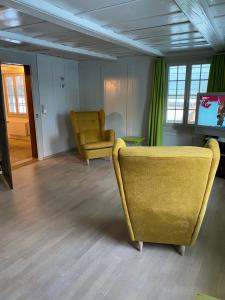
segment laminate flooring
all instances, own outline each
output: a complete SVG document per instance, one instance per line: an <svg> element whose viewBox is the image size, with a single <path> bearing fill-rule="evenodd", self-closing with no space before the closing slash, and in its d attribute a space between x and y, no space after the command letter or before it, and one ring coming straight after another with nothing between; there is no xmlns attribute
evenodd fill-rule
<svg viewBox="0 0 225 300"><path fill-rule="evenodd" d="M17 167L25 163L29 162L33 160L30 140L14 139L10 138L9 141L10 158L11 164L13 168Z"/></svg>
<svg viewBox="0 0 225 300"><path fill-rule="evenodd" d="M94 299L123 300L127 299L160 300L188 300L195 299L195 294L201 292L225 300L225 180L216 178L206 215L196 245L186 249L185 256L181 257L171 245L144 244L143 252L139 253L129 242L127 231L123 216L119 195L111 162L99 159L90 162L89 168L72 153L68 153L17 169L13 171L14 185L14 191L8 190L4 184L0 182L0 300L89 300Z"/></svg>

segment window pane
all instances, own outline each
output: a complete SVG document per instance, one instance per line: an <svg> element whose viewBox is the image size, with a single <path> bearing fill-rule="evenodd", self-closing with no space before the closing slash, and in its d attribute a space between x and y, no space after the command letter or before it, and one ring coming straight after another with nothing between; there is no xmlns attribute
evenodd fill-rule
<svg viewBox="0 0 225 300"><path fill-rule="evenodd" d="M184 97L177 97L176 102L176 109L183 109L184 105Z"/></svg>
<svg viewBox="0 0 225 300"><path fill-rule="evenodd" d="M21 113L25 113L27 112L26 107L25 91L24 86L24 82L23 77L22 75L18 75L15 77L16 81L17 96L18 106L18 112Z"/></svg>
<svg viewBox="0 0 225 300"><path fill-rule="evenodd" d="M207 90L208 80L203 80L202 82L201 80L200 87L200 92L206 92Z"/></svg>
<svg viewBox="0 0 225 300"><path fill-rule="evenodd" d="M189 105L190 110L191 109L195 109L196 107L196 101L197 101L196 97L192 96L191 98L190 96Z"/></svg>
<svg viewBox="0 0 225 300"><path fill-rule="evenodd" d="M173 66L169 68L169 80L177 80L177 74L178 68L175 66Z"/></svg>
<svg viewBox="0 0 225 300"><path fill-rule="evenodd" d="M175 119L176 123L183 123L183 110L176 110Z"/></svg>
<svg viewBox="0 0 225 300"><path fill-rule="evenodd" d="M200 79L201 69L201 65L192 65L192 74L191 79L194 80L198 80Z"/></svg>
<svg viewBox="0 0 225 300"><path fill-rule="evenodd" d="M197 94L199 91L200 81L192 81L191 84L191 95L197 95Z"/></svg>
<svg viewBox="0 0 225 300"><path fill-rule="evenodd" d="M204 64L203 66L202 64L201 79L206 79L208 81L210 66L210 64Z"/></svg>
<svg viewBox="0 0 225 300"><path fill-rule="evenodd" d="M9 111L11 113L16 113L16 101L15 96L9 95L11 96L8 96Z"/></svg>
<svg viewBox="0 0 225 300"><path fill-rule="evenodd" d="M197 110L189 110L188 115L188 124L194 124L195 123L196 111Z"/></svg>
<svg viewBox="0 0 225 300"><path fill-rule="evenodd" d="M18 105L25 105L25 97L23 96L19 96L18 99Z"/></svg>
<svg viewBox="0 0 225 300"><path fill-rule="evenodd" d="M16 81L17 95L21 95L21 96L25 94L24 91L24 86L23 77L21 76L16 76Z"/></svg>
<svg viewBox="0 0 225 300"><path fill-rule="evenodd" d="M7 90L8 100L8 108L10 113L16 113L16 99L14 93L13 77L11 76L7 76L6 79Z"/></svg>
<svg viewBox="0 0 225 300"><path fill-rule="evenodd" d="M170 123L174 123L175 117L175 110L167 110L167 122Z"/></svg>
<svg viewBox="0 0 225 300"><path fill-rule="evenodd" d="M26 113L26 106L25 97L23 96L19 96L18 99L18 107L19 113Z"/></svg>
<svg viewBox="0 0 225 300"><path fill-rule="evenodd" d="M174 97L170 97L169 96L167 105L168 109L175 109L176 107L176 98Z"/></svg>
<svg viewBox="0 0 225 300"><path fill-rule="evenodd" d="M184 95L185 83L185 81L178 81L177 84L177 95Z"/></svg>
<svg viewBox="0 0 225 300"><path fill-rule="evenodd" d="M7 90L8 96L12 95L13 97L14 93L13 78L14 77L8 76L7 76L6 79Z"/></svg>
<svg viewBox="0 0 225 300"><path fill-rule="evenodd" d="M178 80L185 80L186 74L186 66L185 65L183 66L179 66L178 69Z"/></svg>
<svg viewBox="0 0 225 300"><path fill-rule="evenodd" d="M169 82L168 93L170 95L176 95L176 90L177 82L175 81L171 81Z"/></svg>

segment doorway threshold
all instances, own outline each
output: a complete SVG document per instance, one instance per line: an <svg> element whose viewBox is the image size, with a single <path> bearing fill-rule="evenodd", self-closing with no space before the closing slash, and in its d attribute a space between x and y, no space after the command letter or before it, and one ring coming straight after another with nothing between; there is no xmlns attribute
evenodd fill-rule
<svg viewBox="0 0 225 300"><path fill-rule="evenodd" d="M34 158L28 158L30 159L25 159L14 163L12 166L12 170L14 170L24 166L38 162L38 159Z"/></svg>

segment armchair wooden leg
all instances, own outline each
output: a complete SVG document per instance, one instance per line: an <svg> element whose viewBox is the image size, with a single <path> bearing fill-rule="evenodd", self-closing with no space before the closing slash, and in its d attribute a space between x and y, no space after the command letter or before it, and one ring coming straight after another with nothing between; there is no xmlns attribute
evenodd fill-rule
<svg viewBox="0 0 225 300"><path fill-rule="evenodd" d="M143 248L143 242L142 241L139 241L135 242L135 245L138 251L142 252Z"/></svg>
<svg viewBox="0 0 225 300"><path fill-rule="evenodd" d="M89 167L89 159L86 159L86 162Z"/></svg>
<svg viewBox="0 0 225 300"><path fill-rule="evenodd" d="M183 245L180 245L176 246L176 248L178 252L181 256L184 256L186 247Z"/></svg>

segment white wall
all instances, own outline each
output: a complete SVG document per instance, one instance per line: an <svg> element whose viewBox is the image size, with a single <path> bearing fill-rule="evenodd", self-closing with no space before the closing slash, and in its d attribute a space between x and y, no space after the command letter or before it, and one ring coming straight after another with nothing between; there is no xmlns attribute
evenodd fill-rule
<svg viewBox="0 0 225 300"><path fill-rule="evenodd" d="M102 69L102 64L99 62L91 61L87 61L89 62L79 62L79 82L80 104L80 109L83 110L98 110L102 109L104 105L103 102L103 92Z"/></svg>
<svg viewBox="0 0 225 300"><path fill-rule="evenodd" d="M107 126L116 130L117 136L130 135L140 135L147 136L147 123L149 107L149 101L151 78L151 65L152 59L148 57L138 56L111 62L79 62L80 91L81 110L96 110L104 108L107 115ZM180 126L173 126L164 126L163 135L163 144L171 146L174 145L200 145L202 137L195 134L194 127ZM172 56L165 58L167 62L185 63L190 61L194 63L205 62L210 62L211 53L196 53L196 55L188 53L188 55Z"/></svg>
<svg viewBox="0 0 225 300"><path fill-rule="evenodd" d="M43 151L44 157L57 153L65 151L75 147L69 115L71 110L79 110L80 108L79 100L78 81L78 63L74 61L42 55L37 55L38 76L41 111L41 116L43 132ZM63 89L62 85L63 82L65 85ZM60 79L64 77L64 81ZM45 108L46 113L43 112Z"/></svg>
<svg viewBox="0 0 225 300"><path fill-rule="evenodd" d="M191 145L200 146L202 145L203 138L201 135L197 135L196 136L194 127L180 126L173 126L175 127L168 126L164 126L163 135L163 145L168 146L175 146L173 145L180 146L193 146Z"/></svg>
<svg viewBox="0 0 225 300"><path fill-rule="evenodd" d="M34 105L34 112L39 116L35 120L37 136L39 159L46 157L59 152L67 150L74 147L74 142L69 117L69 112L74 109L77 110L94 110L105 109L107 116L107 127L116 129L117 136L132 135L141 135L146 136L151 78L151 66L152 58L143 56L139 56L123 59L113 62L93 61L79 62L79 75L78 72L78 63L71 60L67 60L49 56L35 54L26 52L0 48L0 52L1 62L23 64L31 66L32 89ZM200 139L195 134L193 128L179 128L164 127L164 145L185 145L198 144ZM60 88L60 77L65 77L65 89ZM47 109L47 115L41 114L42 104ZM199 56L194 59L199 62ZM178 58L170 58L169 61L173 60ZM184 61L187 57L179 59Z"/></svg>
<svg viewBox="0 0 225 300"><path fill-rule="evenodd" d="M117 136L132 135L146 135L146 122L148 114L149 93L150 87L151 57L138 57L138 56L119 60L115 62L101 62L95 61L79 62L79 77L80 104L81 110L98 110L103 108L106 113L106 122L107 128L115 129Z"/></svg>

